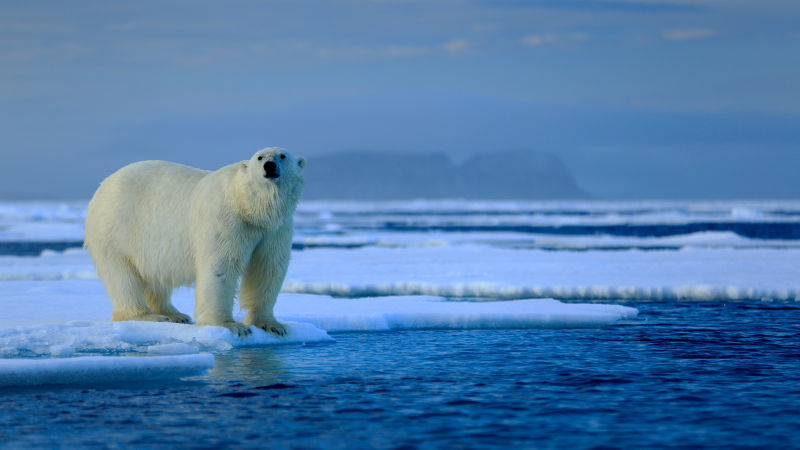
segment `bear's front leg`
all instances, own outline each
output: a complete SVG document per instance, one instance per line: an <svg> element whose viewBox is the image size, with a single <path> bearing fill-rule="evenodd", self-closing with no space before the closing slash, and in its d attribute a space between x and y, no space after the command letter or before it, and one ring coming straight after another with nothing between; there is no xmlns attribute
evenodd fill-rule
<svg viewBox="0 0 800 450"><path fill-rule="evenodd" d="M270 332L282 337L288 335L290 331L289 327L277 321L273 313L273 309L277 298L277 292L269 292L268 288L270 283L264 282L265 278L249 276L247 274L243 277L240 295L240 302L242 306L248 310L243 323L247 325L252 325L265 331ZM279 284L276 290L280 288Z"/></svg>
<svg viewBox="0 0 800 450"><path fill-rule="evenodd" d="M195 294L196 300L196 307L195 312L197 325L212 325L225 327L238 337L245 337L253 333L250 327L234 320L232 314L238 278L232 269L220 263L216 263L198 271Z"/></svg>
<svg viewBox="0 0 800 450"><path fill-rule="evenodd" d="M274 235L268 235L255 249L241 283L239 299L243 309L248 310L243 322L279 336L286 336L291 332L289 327L277 321L274 315L273 311L278 295L287 272L291 251L291 242L292 228L290 223L278 230Z"/></svg>

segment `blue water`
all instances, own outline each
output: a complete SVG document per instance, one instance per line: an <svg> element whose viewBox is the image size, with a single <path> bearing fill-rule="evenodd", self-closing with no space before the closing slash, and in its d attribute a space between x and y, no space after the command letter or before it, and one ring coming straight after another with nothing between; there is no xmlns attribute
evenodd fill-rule
<svg viewBox="0 0 800 450"><path fill-rule="evenodd" d="M238 349L216 356L216 368L207 375L181 381L126 385L0 389L0 447L12 449L53 447L72 448L477 448L718 448L723 449L800 448L800 303L663 303L625 303L641 309L639 319L600 329L574 330L434 331L336 334L336 343Z"/></svg>

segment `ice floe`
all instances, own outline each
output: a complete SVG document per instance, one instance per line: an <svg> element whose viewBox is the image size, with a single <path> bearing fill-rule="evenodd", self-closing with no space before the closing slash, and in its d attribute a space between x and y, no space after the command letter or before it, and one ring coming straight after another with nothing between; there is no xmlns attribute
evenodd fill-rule
<svg viewBox="0 0 800 450"><path fill-rule="evenodd" d="M638 250L567 252L497 248L472 244L454 245L442 243L438 245L405 248L371 247L353 249L327 248L294 253L283 292L353 297L419 295L498 299L552 298L559 299L716 300L758 300L765 298L788 300L800 298L800 248L706 248L688 247L678 251L642 251ZM40 258L0 257L0 280L86 280L97 279L91 260L83 250L71 250L60 254L49 252ZM18 295L18 290L4 294L4 283L0 283L0 295ZM82 292L64 293L79 296Z"/></svg>
<svg viewBox="0 0 800 450"><path fill-rule="evenodd" d="M765 298L786 300L800 298L800 250L794 249L685 249L680 251L554 252L539 250L515 250L466 245L395 249L373 247L352 250L326 249L296 253L282 292L306 293L344 297L408 295L502 299L551 298L559 299L716 300L758 300Z"/></svg>
<svg viewBox="0 0 800 450"><path fill-rule="evenodd" d="M173 343L171 344L161 344L149 346L147 348L147 353L158 354L170 354L174 355L183 354L196 354L200 352L198 346L181 343Z"/></svg>
<svg viewBox="0 0 800 450"><path fill-rule="evenodd" d="M506 201L421 200L404 202L300 202L295 218L299 244L320 234L342 234L359 235L366 232L390 232L399 228L413 227L418 233L428 227L476 227L521 226L546 227L578 226L713 224L739 223L749 224L795 224L800 222L800 201L721 201L711 202L641 201L619 202L587 201L542 201L538 202ZM65 203L44 202L22 203L0 203L0 242L51 241L82 241L84 232L84 222L88 201ZM390 241L403 239L396 235L384 238ZM758 245L753 241L746 241L745 245Z"/></svg>
<svg viewBox="0 0 800 450"><path fill-rule="evenodd" d="M253 334L243 339L221 327L149 322L109 322L111 308L99 281L57 281L0 283L0 305L8 308L0 323L0 358L72 356L95 353L108 354L142 353L179 354L226 351L234 347L332 341L327 332L408 330L415 329L508 329L597 327L636 317L637 309L617 305L571 304L545 299L496 302L463 302L447 301L443 298L426 296L341 299L317 295L281 294L275 310L278 319L288 324L291 331L285 338L252 327ZM172 298L176 308L191 315L194 309L193 290L181 290ZM10 295L15 286L20 291L15 295Z"/></svg>
<svg viewBox="0 0 800 450"><path fill-rule="evenodd" d="M429 329L530 329L565 328L584 328L606 326L623 319L632 319L638 315L638 309L617 305L563 303L552 299L523 300L495 302L456 302L437 297L418 296L351 299L336 299L322 296L284 294L276 306L276 314L279 319L296 322L305 322L330 332L353 331L375 331Z"/></svg>
<svg viewBox="0 0 800 450"><path fill-rule="evenodd" d="M96 280L98 277L92 261L85 250L77 248L59 252L45 250L40 257L0 256L0 281L44 281L67 280Z"/></svg>
<svg viewBox="0 0 800 450"><path fill-rule="evenodd" d="M48 359L11 359L0 360L0 387L19 386L34 386L52 384L66 384L79 383L83 384L136 382L168 378L178 378L205 374L214 367L214 356L210 354L150 357L100 357L96 356Z"/></svg>
<svg viewBox="0 0 800 450"><path fill-rule="evenodd" d="M757 239L747 238L730 231L713 232L709 231L662 237L613 236L607 235L581 236L565 236L530 233L500 232L414 232L372 232L367 231L355 234L323 234L295 235L294 246L301 250L327 248L347 248L351 249L374 246L392 248L437 246L450 245L482 245L494 247L517 249L574 250L586 251L591 250L627 250L632 249L655 250L677 250L689 247L721 249L726 248L746 249L755 248L793 248L800 249L800 240L776 239Z"/></svg>
<svg viewBox="0 0 800 450"><path fill-rule="evenodd" d="M88 254L84 250L45 251L38 257L1 256L0 270L0 386L140 380L201 374L213 366L213 354L244 346L333 341L329 333L427 329L525 329L601 327L634 318L638 310L620 305L565 303L552 299L653 300L705 300L800 299L800 240L791 238L800 224L800 202L500 202L420 201L412 202L303 202L296 213L296 251L275 311L278 319L289 324L290 335L283 338L255 329L248 338L239 338L224 328L165 323L110 322L111 308ZM0 245L4 253L28 254L15 249L18 244L38 249L57 243L80 245L87 202L0 204ZM656 237L616 236L608 226L625 225L670 226L690 223L697 232ZM192 314L195 307L192 288L176 290L172 301L183 313ZM761 227L759 233L736 234L729 224ZM566 235L558 227L585 226L584 235ZM513 229L516 225L527 226L526 233Z"/></svg>
<svg viewBox="0 0 800 450"><path fill-rule="evenodd" d="M85 229L82 219L80 222L32 222L10 223L0 227L0 241L81 241L84 239Z"/></svg>
<svg viewBox="0 0 800 450"><path fill-rule="evenodd" d="M800 202L789 200L721 201L510 201L417 200L413 201L378 202L336 201L302 201L297 209L296 223L301 226L316 226L321 223L337 224L346 229L355 222L363 228L382 222L394 222L428 224L454 224L469 225L506 223L511 224L548 225L558 226L562 225L659 224L744 221L749 222L797 222Z"/></svg>
<svg viewBox="0 0 800 450"><path fill-rule="evenodd" d="M333 340L326 332L308 323L288 323L292 334L283 338L252 327L253 334L244 339L236 336L223 327L133 321L121 322L76 320L63 323L46 323L37 325L0 328L0 357L70 356L76 352L81 353L123 354L132 352L143 353L182 354L225 351L235 347L329 341Z"/></svg>

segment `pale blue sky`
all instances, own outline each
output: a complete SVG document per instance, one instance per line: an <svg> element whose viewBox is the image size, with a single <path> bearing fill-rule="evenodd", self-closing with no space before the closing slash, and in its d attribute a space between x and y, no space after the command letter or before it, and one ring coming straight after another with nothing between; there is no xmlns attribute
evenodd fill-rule
<svg viewBox="0 0 800 450"><path fill-rule="evenodd" d="M603 198L800 197L800 131L800 3L787 1L696 0L692 1L512 0L490 1L294 1L262 2L5 2L0 5L0 146L7 162L0 170L0 198L89 197L101 179L120 166L144 158L158 158L211 169L247 157L260 147L276 145L310 157L350 149L411 152L445 152L457 159L480 152L511 149L547 151L559 155L584 189Z"/></svg>

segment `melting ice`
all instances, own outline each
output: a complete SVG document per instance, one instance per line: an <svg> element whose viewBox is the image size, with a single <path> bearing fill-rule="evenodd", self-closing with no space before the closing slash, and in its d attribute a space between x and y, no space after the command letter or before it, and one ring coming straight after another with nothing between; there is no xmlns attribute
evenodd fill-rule
<svg viewBox="0 0 800 450"><path fill-rule="evenodd" d="M243 346L332 341L337 332L430 329L568 328L604 326L635 317L638 310L618 305L563 303L554 299L635 299L726 300L800 298L800 202L505 202L421 201L392 203L303 202L297 212L294 258L275 313L290 325L291 335L283 339L256 329L248 339L239 339L223 328L164 323L109 322L111 308L88 255L79 248L58 252L45 250L39 257L14 257L14 245L42 245L51 242L80 245L87 203L55 204L0 204L0 323L0 386L59 382L172 376L200 373L213 365L213 353ZM172 300L184 313L193 313L193 290L177 290ZM670 230L693 230L682 234Z"/></svg>

